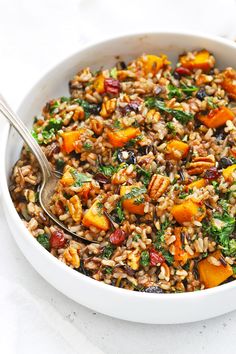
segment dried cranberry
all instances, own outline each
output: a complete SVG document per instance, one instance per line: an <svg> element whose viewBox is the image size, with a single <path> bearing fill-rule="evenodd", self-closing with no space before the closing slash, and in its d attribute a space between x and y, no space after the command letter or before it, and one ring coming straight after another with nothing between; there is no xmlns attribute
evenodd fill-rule
<svg viewBox="0 0 236 354"><path fill-rule="evenodd" d="M64 247L64 246L66 242L66 238L65 240L64 232L61 230L57 230L53 232L50 238L50 244L52 248L60 248Z"/></svg>
<svg viewBox="0 0 236 354"><path fill-rule="evenodd" d="M209 180L213 180L217 179L220 175L220 174L216 167L211 167L210 169L206 170L204 177Z"/></svg>
<svg viewBox="0 0 236 354"><path fill-rule="evenodd" d="M117 230L113 232L110 236L110 242L114 245L121 245L126 238L127 235L126 235L125 231L121 230L122 229L117 229Z"/></svg>
<svg viewBox="0 0 236 354"><path fill-rule="evenodd" d="M106 78L104 82L104 84L105 92L108 93L115 95L119 95L118 94L120 90L120 82L118 80L111 78Z"/></svg>
<svg viewBox="0 0 236 354"><path fill-rule="evenodd" d="M174 72L175 73L176 73L181 76L189 76L191 75L191 71L187 68L183 67L179 66L181 67L177 67Z"/></svg>
<svg viewBox="0 0 236 354"><path fill-rule="evenodd" d="M150 249L149 253L150 257L150 265L152 266L156 266L157 264L161 264L165 262L165 258L153 248L154 249Z"/></svg>
<svg viewBox="0 0 236 354"><path fill-rule="evenodd" d="M231 166L233 163L231 159L226 157L224 157L220 159L218 167L219 169L226 168L229 166Z"/></svg>

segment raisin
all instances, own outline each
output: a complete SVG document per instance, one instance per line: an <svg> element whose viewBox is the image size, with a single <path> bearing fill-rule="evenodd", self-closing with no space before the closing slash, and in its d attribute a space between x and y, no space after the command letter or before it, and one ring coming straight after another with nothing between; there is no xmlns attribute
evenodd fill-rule
<svg viewBox="0 0 236 354"><path fill-rule="evenodd" d="M55 249L62 248L65 246L66 241L64 233L62 230L57 230L53 232L50 238L50 244L52 248L57 248Z"/></svg>
<svg viewBox="0 0 236 354"><path fill-rule="evenodd" d="M117 245L117 246L122 244L126 238L127 236L125 232L126 231L120 230L122 229L117 229L117 230L113 232L110 236L110 241L113 245Z"/></svg>
<svg viewBox="0 0 236 354"><path fill-rule="evenodd" d="M107 184L109 182L109 178L102 173L99 172L95 174L94 179L100 183L103 184Z"/></svg>
<svg viewBox="0 0 236 354"><path fill-rule="evenodd" d="M202 101L206 96L207 98L207 94L204 88L200 88L197 93L196 96L196 98Z"/></svg>
<svg viewBox="0 0 236 354"><path fill-rule="evenodd" d="M233 163L231 159L226 157L224 157L220 159L218 166L219 169L226 168L229 166L231 166Z"/></svg>

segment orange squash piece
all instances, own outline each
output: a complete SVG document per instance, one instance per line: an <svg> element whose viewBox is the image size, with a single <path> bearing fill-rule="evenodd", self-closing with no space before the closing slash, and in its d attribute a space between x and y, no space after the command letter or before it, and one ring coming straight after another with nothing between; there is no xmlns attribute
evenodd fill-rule
<svg viewBox="0 0 236 354"><path fill-rule="evenodd" d="M166 157L169 159L180 160L187 156L189 149L189 145L184 142L177 140L173 139L167 143L166 152ZM176 154L175 152L176 150Z"/></svg>
<svg viewBox="0 0 236 354"><path fill-rule="evenodd" d="M184 55L180 56L179 60L182 66L189 69L189 70L198 69L202 69L202 70L207 72L208 71L212 68L214 67L215 61L214 57L206 50L202 50L195 53L194 58L191 58L186 55Z"/></svg>
<svg viewBox="0 0 236 354"><path fill-rule="evenodd" d="M63 174L63 175L60 181L61 182L63 186L70 186L74 183L74 179L71 173L70 172L70 168L68 168Z"/></svg>
<svg viewBox="0 0 236 354"><path fill-rule="evenodd" d="M122 147L130 140L140 135L140 131L138 128L130 127L128 128L115 131L108 131L107 134L109 141L112 145L114 147Z"/></svg>
<svg viewBox="0 0 236 354"><path fill-rule="evenodd" d="M169 63L166 56L164 55L163 55L160 57L153 55L146 55L140 58L143 63L143 66L145 74L147 74L151 73L154 75L156 75L159 70Z"/></svg>
<svg viewBox="0 0 236 354"><path fill-rule="evenodd" d="M222 173L225 180L231 182L232 182L233 178L232 175L234 172L235 170L236 172L236 164L234 164L230 166L224 169L223 169Z"/></svg>
<svg viewBox="0 0 236 354"><path fill-rule="evenodd" d="M199 114L198 119L208 127L211 128L215 128L219 127L223 125L229 120L233 120L234 118L234 114L231 110L226 107L222 106L222 107L211 110L209 114L207 115L200 115Z"/></svg>
<svg viewBox="0 0 236 354"><path fill-rule="evenodd" d="M68 154L75 150L75 146L74 143L79 140L81 135L85 132L85 129L83 128L81 128L75 131L64 132L62 135L63 140L62 149L64 151Z"/></svg>
<svg viewBox="0 0 236 354"><path fill-rule="evenodd" d="M182 228L180 227L175 227L174 232L176 239L174 243L175 249L174 260L178 262L180 265L184 265L187 262L188 258L188 254L182 247L181 236L181 232Z"/></svg>
<svg viewBox="0 0 236 354"><path fill-rule="evenodd" d="M99 74L96 78L93 85L95 90L100 94L103 94L105 92L105 88L104 83L105 79L103 75L104 74Z"/></svg>
<svg viewBox="0 0 236 354"><path fill-rule="evenodd" d="M185 222L190 222L196 220L196 221L200 221L204 218L206 213L206 209L204 205L200 205L200 204L190 199L189 199L178 205L174 205L171 211L171 213L175 219L179 224L183 224Z"/></svg>
<svg viewBox="0 0 236 354"><path fill-rule="evenodd" d="M223 80L220 84L223 88L228 94L232 99L236 100L236 70L229 68L222 73Z"/></svg>
<svg viewBox="0 0 236 354"><path fill-rule="evenodd" d="M101 230L107 231L109 228L109 221L107 217L103 214L103 208L100 200L96 200L87 212L86 211L82 220L83 225L87 227L93 226Z"/></svg>
<svg viewBox="0 0 236 354"><path fill-rule="evenodd" d="M200 189L201 188L206 186L207 182L206 180L202 178L202 179L197 180L189 184L185 187L186 191L188 191L194 188Z"/></svg>
<svg viewBox="0 0 236 354"><path fill-rule="evenodd" d="M204 284L206 288L211 288L217 286L223 282L233 274L233 272L232 267L228 264L225 266L222 264L218 266L214 265L213 264L209 262L209 257L213 257L217 259L218 260L222 257L222 253L218 250L217 250L206 258L202 260L198 263L198 268L200 279L200 281Z"/></svg>
<svg viewBox="0 0 236 354"><path fill-rule="evenodd" d="M144 215L144 203L137 203L137 198L140 198L140 196L137 197L129 199L125 199L123 202L123 208L129 212L131 213L140 215ZM120 191L120 196L122 197L126 194L127 194L131 192L133 188L141 186L135 184L131 186L121 186Z"/></svg>

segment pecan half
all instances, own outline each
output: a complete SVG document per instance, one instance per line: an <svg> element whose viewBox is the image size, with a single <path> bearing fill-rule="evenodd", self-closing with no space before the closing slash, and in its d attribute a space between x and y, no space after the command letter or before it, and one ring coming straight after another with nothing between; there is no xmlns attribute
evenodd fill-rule
<svg viewBox="0 0 236 354"><path fill-rule="evenodd" d="M160 175L154 174L156 175L153 175L148 187L148 193L150 197L154 200L157 200L166 190L170 183L170 181L168 177Z"/></svg>
<svg viewBox="0 0 236 354"><path fill-rule="evenodd" d="M100 113L100 114L103 118L107 118L115 111L116 107L116 98L108 99L106 96L103 101L102 106Z"/></svg>
<svg viewBox="0 0 236 354"><path fill-rule="evenodd" d="M192 162L186 167L189 175L198 175L202 173L208 169L215 166L215 158L213 155L209 155L205 157L197 157L193 158Z"/></svg>

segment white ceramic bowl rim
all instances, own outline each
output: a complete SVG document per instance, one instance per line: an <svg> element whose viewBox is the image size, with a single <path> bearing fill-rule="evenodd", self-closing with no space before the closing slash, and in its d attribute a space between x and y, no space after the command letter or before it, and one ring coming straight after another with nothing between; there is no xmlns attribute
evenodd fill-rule
<svg viewBox="0 0 236 354"><path fill-rule="evenodd" d="M49 262L54 262L58 268L71 273L76 278L93 286L102 288L107 292L114 292L119 294L119 296L126 297L132 300L132 298L137 297L144 301L148 300L153 302L156 301L160 302L164 297L165 300L182 302L187 299L195 299L196 301L201 297L207 296L207 297L226 292L236 287L236 281L232 281L226 284L213 288L195 292L155 294L142 292L137 292L119 288L97 281L70 268L53 256L40 245L32 236L30 232L26 229L14 207L8 188L6 170L0 180L1 191L4 196L4 202L7 203L7 208L12 210L12 218L17 222L21 224L19 226L26 240L31 243L33 247L36 247L41 256L48 259ZM90 44L81 48L73 54L66 58L46 73L34 86L38 85L42 81L44 81L49 72L56 71L59 66L60 66L70 58L72 58L80 52L85 51L89 48L96 47L103 43L109 43L116 39L124 39L127 37L145 36L154 34L179 36L180 35L189 38L196 37L217 42L220 43L225 44L236 49L236 45L233 41L215 36L207 36L198 32L170 31L154 31L156 32L134 33L128 34L126 35L113 37L102 41ZM5 167L5 159L8 137L10 130L10 126L6 125L2 133L3 139L2 143L3 149L0 155L0 166ZM24 106L27 99L28 93L23 100L20 106Z"/></svg>

